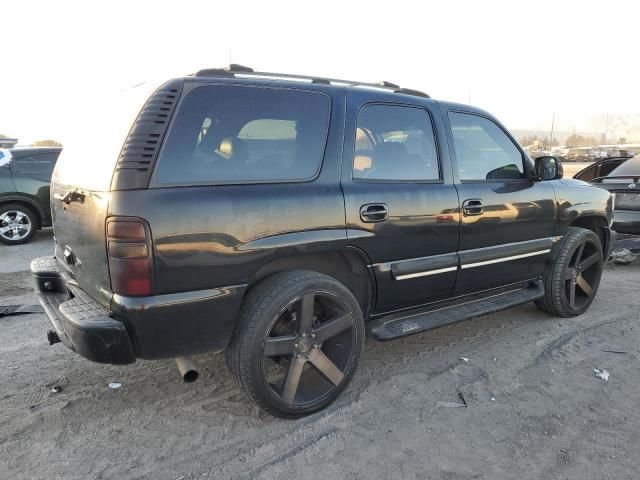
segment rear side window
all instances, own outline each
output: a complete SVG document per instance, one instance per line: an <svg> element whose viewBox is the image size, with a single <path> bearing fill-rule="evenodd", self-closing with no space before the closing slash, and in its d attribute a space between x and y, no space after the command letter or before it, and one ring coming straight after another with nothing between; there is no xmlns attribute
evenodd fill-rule
<svg viewBox="0 0 640 480"><path fill-rule="evenodd" d="M523 166L523 157L521 152L501 128L495 123L487 118L471 114L452 112L449 115L459 175L461 180L509 180L525 178Z"/></svg>
<svg viewBox="0 0 640 480"><path fill-rule="evenodd" d="M589 167L579 174L574 177L579 180L590 182L595 178L603 177L609 175L613 170L621 165L626 160L622 160L615 161L605 162L601 164L596 164Z"/></svg>
<svg viewBox="0 0 640 480"><path fill-rule="evenodd" d="M353 178L362 180L385 181L419 181L440 180L440 175L437 152L431 119L427 111L421 108L373 104L364 106L358 114L353 165Z"/></svg>
<svg viewBox="0 0 640 480"><path fill-rule="evenodd" d="M154 184L161 185L191 183L195 184L285 181L301 181L313 178L319 170L324 151L329 121L330 99L325 93L269 88L218 85L198 87L188 93L182 102L163 148L154 179Z"/></svg>
<svg viewBox="0 0 640 480"><path fill-rule="evenodd" d="M12 168L14 173L28 176L49 178L51 175L59 154L60 153L48 153L36 154L28 156L14 157L12 163Z"/></svg>

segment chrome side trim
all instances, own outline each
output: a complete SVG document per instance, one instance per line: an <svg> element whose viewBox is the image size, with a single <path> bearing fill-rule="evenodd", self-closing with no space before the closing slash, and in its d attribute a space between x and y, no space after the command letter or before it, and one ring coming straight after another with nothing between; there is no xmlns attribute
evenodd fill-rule
<svg viewBox="0 0 640 480"><path fill-rule="evenodd" d="M546 249L542 250L528 253L499 258L491 260L461 265L461 269L465 269L477 267L499 263L508 261L530 257L549 253L552 250Z"/></svg>
<svg viewBox="0 0 640 480"><path fill-rule="evenodd" d="M410 274L400 275L394 278L396 280L402 280L420 277L433 275L438 274L454 271L459 267L455 266L453 267L449 267L438 269L426 271L418 272Z"/></svg>

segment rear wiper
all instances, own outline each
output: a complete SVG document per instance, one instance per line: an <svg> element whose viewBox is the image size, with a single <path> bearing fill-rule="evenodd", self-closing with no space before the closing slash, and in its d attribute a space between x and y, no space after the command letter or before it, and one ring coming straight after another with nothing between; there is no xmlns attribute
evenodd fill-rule
<svg viewBox="0 0 640 480"><path fill-rule="evenodd" d="M67 191L64 195L57 193L54 194L54 199L59 200L64 203L68 205L72 202L84 203L85 198L85 194L78 191L77 187L76 189Z"/></svg>

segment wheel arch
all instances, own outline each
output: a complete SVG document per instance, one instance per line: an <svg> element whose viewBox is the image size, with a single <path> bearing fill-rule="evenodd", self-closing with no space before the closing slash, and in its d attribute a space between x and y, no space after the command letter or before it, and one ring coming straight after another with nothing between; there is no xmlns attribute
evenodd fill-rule
<svg viewBox="0 0 640 480"><path fill-rule="evenodd" d="M608 250L610 238L607 233L608 227L608 223L606 218L599 215L586 215L574 219L569 225L569 227L575 227L584 228L593 231L599 238L603 248L603 254L605 254Z"/></svg>
<svg viewBox="0 0 640 480"><path fill-rule="evenodd" d="M375 297L375 281L371 270L368 266L368 259L363 252L354 248L345 248L347 249L324 252L318 252L300 253L273 260L259 268L250 278L248 282L248 290L265 278L273 274L290 270L309 270L324 274L331 277L345 285L353 294L360 305L365 320L369 317L373 308Z"/></svg>

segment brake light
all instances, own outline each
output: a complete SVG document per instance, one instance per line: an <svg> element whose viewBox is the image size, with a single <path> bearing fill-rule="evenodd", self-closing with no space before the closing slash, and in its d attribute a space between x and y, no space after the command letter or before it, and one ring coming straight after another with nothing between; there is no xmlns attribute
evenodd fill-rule
<svg viewBox="0 0 640 480"><path fill-rule="evenodd" d="M153 267L151 238L148 225L141 219L126 217L112 217L107 220L106 237L112 292L123 295L134 296L152 295L153 291Z"/></svg>

